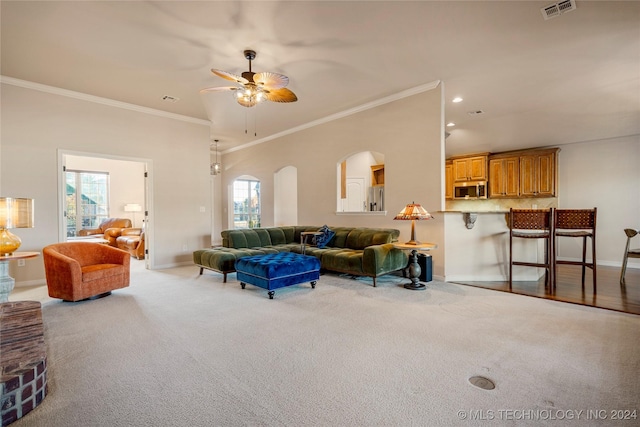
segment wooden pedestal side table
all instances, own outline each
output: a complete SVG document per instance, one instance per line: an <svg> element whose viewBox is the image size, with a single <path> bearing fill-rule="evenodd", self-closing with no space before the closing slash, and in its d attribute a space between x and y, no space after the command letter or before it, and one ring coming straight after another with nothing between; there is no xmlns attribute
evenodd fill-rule
<svg viewBox="0 0 640 427"><path fill-rule="evenodd" d="M8 297L15 285L15 280L8 274L9 268L8 261L32 258L39 256L39 252L14 252L13 254L9 255L0 256L0 303L8 301Z"/></svg>
<svg viewBox="0 0 640 427"><path fill-rule="evenodd" d="M425 251L437 248L437 244L431 243L406 244L404 243L394 243L394 247L398 249L407 250L411 250L408 267L410 283L405 283L404 288L412 290L425 290L426 286L422 283L419 280L421 273L421 268L418 262L418 251Z"/></svg>

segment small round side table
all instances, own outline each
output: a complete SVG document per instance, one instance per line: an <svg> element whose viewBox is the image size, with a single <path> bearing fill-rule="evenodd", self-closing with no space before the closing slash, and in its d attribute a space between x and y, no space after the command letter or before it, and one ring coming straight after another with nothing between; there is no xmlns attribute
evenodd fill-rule
<svg viewBox="0 0 640 427"><path fill-rule="evenodd" d="M431 243L406 244L404 243L394 243L394 248L405 250L411 250L408 267L409 271L409 278L411 282L404 285L405 289L416 290L425 290L426 286L418 281L421 273L421 268L419 264L417 255L420 250L425 251L437 248L437 244Z"/></svg>

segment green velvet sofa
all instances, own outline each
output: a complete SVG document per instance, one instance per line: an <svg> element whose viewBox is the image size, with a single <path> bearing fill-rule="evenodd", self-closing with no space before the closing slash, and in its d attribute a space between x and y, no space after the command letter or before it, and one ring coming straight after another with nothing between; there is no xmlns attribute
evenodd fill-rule
<svg viewBox="0 0 640 427"><path fill-rule="evenodd" d="M329 227L335 234L323 249L307 244L304 248L305 254L317 257L320 261L322 270L346 273L354 275L371 277L375 287L377 277L406 268L408 261L408 255L405 251L394 248L393 243L399 238L399 230L393 229L354 227ZM222 231L222 247L218 247L196 250L193 254L194 263L200 267L200 275L205 268L223 274L226 283L227 274L235 271L235 259L247 256L283 252L302 253L301 232L310 231L318 231L319 226L284 226L278 227L229 230Z"/></svg>

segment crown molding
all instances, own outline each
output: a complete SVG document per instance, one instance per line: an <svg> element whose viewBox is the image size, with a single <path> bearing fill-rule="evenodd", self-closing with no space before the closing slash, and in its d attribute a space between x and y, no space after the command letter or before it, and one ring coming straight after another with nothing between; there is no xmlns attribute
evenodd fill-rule
<svg viewBox="0 0 640 427"><path fill-rule="evenodd" d="M233 147L221 153L226 154L244 149L275 139L304 130L313 127L336 120L364 111L417 94L429 91L435 89L441 82L439 79L413 88L408 89L380 99L337 113L324 117L290 129L253 141L249 143Z"/></svg>
<svg viewBox="0 0 640 427"><path fill-rule="evenodd" d="M95 103L157 116L186 122L208 126L212 125L210 121L168 112L151 108L123 102L60 88L1 75L0 76L0 83L39 91L62 96Z"/></svg>

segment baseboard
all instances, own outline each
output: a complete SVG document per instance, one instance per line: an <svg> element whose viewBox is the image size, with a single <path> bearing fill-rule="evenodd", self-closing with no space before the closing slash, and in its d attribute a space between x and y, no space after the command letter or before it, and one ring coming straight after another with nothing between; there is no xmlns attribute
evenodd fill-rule
<svg viewBox="0 0 640 427"><path fill-rule="evenodd" d="M24 281L16 282L14 288L24 287L39 286L46 286L46 280L44 279L35 279L37 280Z"/></svg>

